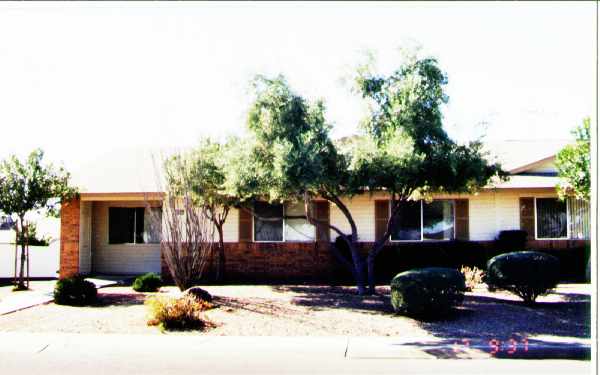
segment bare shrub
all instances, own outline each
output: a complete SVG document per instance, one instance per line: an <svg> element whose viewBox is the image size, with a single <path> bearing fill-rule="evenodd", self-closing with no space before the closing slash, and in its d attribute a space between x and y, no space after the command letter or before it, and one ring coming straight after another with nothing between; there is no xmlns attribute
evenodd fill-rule
<svg viewBox="0 0 600 375"><path fill-rule="evenodd" d="M179 298L157 296L153 296L146 299L145 304L149 309L149 319L147 324L151 326L158 326L162 329L171 330L203 329L216 326L204 316L204 311L214 307L211 303L197 299L193 296L189 295L184 295Z"/></svg>
<svg viewBox="0 0 600 375"><path fill-rule="evenodd" d="M193 197L192 187L193 175L190 165L180 158L172 158L164 161L164 168L167 184L162 204L162 210L151 210L151 223L155 232L161 233L161 251L172 278L179 289L183 291L191 287L201 278L213 250L214 242L214 225L209 221L207 212L205 207L196 203Z"/></svg>
<svg viewBox="0 0 600 375"><path fill-rule="evenodd" d="M462 266L460 270L464 277L467 290L470 291L483 284L483 278L486 273L482 270L475 267L472 268L467 266Z"/></svg>

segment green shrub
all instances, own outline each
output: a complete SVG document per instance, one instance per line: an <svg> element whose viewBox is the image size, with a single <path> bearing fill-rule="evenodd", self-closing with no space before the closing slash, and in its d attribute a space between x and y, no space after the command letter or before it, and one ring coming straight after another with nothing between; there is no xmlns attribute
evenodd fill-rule
<svg viewBox="0 0 600 375"><path fill-rule="evenodd" d="M507 250L512 251L520 251L526 249L527 232L523 230L504 230L500 231L496 242L499 249Z"/></svg>
<svg viewBox="0 0 600 375"><path fill-rule="evenodd" d="M156 292L161 287L162 283L160 276L153 273L147 273L136 278L132 286L133 289L138 292Z"/></svg>
<svg viewBox="0 0 600 375"><path fill-rule="evenodd" d="M428 268L416 269L400 273L391 282L391 303L396 313L410 316L428 318L440 317L446 315L456 306L462 304L465 288L465 279L457 269L432 267Z"/></svg>
<svg viewBox="0 0 600 375"><path fill-rule="evenodd" d="M59 280L57 282L54 289L54 300L56 304L78 306L89 305L95 303L97 299L97 291L94 284L85 280L81 275L76 275L76 276Z"/></svg>
<svg viewBox="0 0 600 375"><path fill-rule="evenodd" d="M489 260L487 266L487 270L486 281L490 290L506 290L518 296L528 304L533 304L538 296L547 294L558 285L560 274L560 264L558 259L551 255L539 252L531 251L523 251L503 254L494 257Z"/></svg>
<svg viewBox="0 0 600 375"><path fill-rule="evenodd" d="M158 326L162 329L171 330L202 329L215 325L204 316L203 312L214 307L211 303L197 299L192 295L185 294L181 297L177 298L158 296L153 296L146 299L145 304L149 309L149 319L147 324L151 326Z"/></svg>

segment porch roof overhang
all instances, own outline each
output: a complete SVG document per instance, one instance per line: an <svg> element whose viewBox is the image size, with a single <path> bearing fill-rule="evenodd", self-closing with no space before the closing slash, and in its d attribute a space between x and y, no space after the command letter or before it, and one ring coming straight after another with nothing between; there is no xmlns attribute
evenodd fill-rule
<svg viewBox="0 0 600 375"><path fill-rule="evenodd" d="M98 193L80 193L80 197L81 201L159 201L163 200L164 196L164 192L103 192Z"/></svg>

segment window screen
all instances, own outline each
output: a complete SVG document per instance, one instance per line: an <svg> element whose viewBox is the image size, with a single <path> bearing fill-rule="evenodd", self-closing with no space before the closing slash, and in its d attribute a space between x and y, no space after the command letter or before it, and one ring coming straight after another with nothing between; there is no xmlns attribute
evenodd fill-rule
<svg viewBox="0 0 600 375"><path fill-rule="evenodd" d="M589 210L590 206L589 202L576 199L569 199L568 204L570 227L570 237L574 239L590 239L590 212Z"/></svg>
<svg viewBox="0 0 600 375"><path fill-rule="evenodd" d="M562 238L567 237L567 211L566 202L553 198L536 198L537 238Z"/></svg>

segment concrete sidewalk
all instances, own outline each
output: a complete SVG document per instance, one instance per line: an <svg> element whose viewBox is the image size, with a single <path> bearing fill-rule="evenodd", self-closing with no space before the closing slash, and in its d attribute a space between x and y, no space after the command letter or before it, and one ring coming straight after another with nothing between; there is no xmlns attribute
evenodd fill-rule
<svg viewBox="0 0 600 375"><path fill-rule="evenodd" d="M41 290L21 291L15 292L7 296L4 296L0 302L0 315L4 315L31 307L51 302L54 299L52 290L39 289Z"/></svg>
<svg viewBox="0 0 600 375"><path fill-rule="evenodd" d="M414 348L396 347L396 356L389 356L389 350L385 356L358 355L362 353L377 353L385 347L386 339L380 338L313 337L251 337L176 335L107 335L69 334L39 334L15 332L11 333L0 333L0 361L3 373L36 374L121 374L199 374L203 373L320 374L342 373L361 374L426 374L430 373L447 374L483 373L488 375L509 373L586 374L591 371L591 362L566 360L517 360L479 359L462 360L426 359L411 352ZM388 339L387 344L398 343L398 339Z"/></svg>
<svg viewBox="0 0 600 375"><path fill-rule="evenodd" d="M0 301L0 315L8 314L39 305L48 303L54 300L53 294L54 282L52 284L40 286L34 286L29 290L16 292L5 295ZM86 278L86 280L91 282L95 285L97 289L118 285L121 279L115 278L95 277L97 278ZM35 285L35 281L31 283Z"/></svg>

